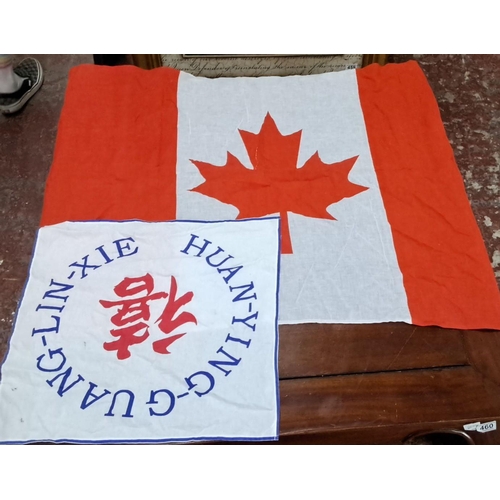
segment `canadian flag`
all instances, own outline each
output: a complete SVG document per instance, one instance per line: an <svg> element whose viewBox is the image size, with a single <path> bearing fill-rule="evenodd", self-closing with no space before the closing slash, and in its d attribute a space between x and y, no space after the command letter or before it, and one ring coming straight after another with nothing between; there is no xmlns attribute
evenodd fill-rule
<svg viewBox="0 0 500 500"><path fill-rule="evenodd" d="M72 70L59 127L53 165L47 182L42 227L66 221L111 220L171 221L229 220L279 215L281 219L280 323L361 323L395 321L467 329L485 328L500 329L500 294L431 90L417 62L310 76L205 79L167 68L145 71L132 67L80 66Z"/></svg>

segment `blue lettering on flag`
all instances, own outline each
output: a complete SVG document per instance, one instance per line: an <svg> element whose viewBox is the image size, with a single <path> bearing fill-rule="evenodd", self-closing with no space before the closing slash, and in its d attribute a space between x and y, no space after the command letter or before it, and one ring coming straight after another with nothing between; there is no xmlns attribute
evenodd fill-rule
<svg viewBox="0 0 500 500"><path fill-rule="evenodd" d="M41 362L45 358L46 354L43 354L37 358L37 367L40 371L47 372L55 372L61 370L64 366L66 362L66 357L63 353L63 349L60 348L53 350L49 348L48 351L48 355L51 360L57 355L61 357L60 362L56 367L44 367Z"/></svg>
<svg viewBox="0 0 500 500"><path fill-rule="evenodd" d="M226 262L231 259L233 259L233 255L229 255L219 262L215 263L211 261L212 257L213 257L224 251L221 247L218 247L216 251L210 255L206 257L206 262L212 267L218 268L220 266Z"/></svg>
<svg viewBox="0 0 500 500"><path fill-rule="evenodd" d="M53 290L49 290L43 295L43 299L50 298L63 300L65 303L70 295L56 295L61 292L65 292L74 288L74 285L71 285L57 282L51 279L49 287L55 286L60 288Z"/></svg>
<svg viewBox="0 0 500 500"><path fill-rule="evenodd" d="M42 333L58 333L59 331L60 322L60 318L59 316L51 315L51 318L54 319L54 326L46 328L33 328L32 332L32 336Z"/></svg>
<svg viewBox="0 0 500 500"><path fill-rule="evenodd" d="M114 416L113 412L116 400L119 394L127 394L129 398L128 401L127 408L124 414L122 414L122 417L133 418L132 411L133 404L135 399L135 395L132 391L123 389L125 390L120 390L116 392L113 396L112 403L108 412L104 416Z"/></svg>
<svg viewBox="0 0 500 500"><path fill-rule="evenodd" d="M241 323L248 327L249 328L253 331L255 331L256 326L255 322L253 325L247 322L250 320L259 318L258 317L258 312L255 313L245 318L236 318L234 315L232 319L232 324Z"/></svg>
<svg viewBox="0 0 500 500"><path fill-rule="evenodd" d="M244 267L240 265L240 266L229 268L217 269L218 273L221 274L225 272L229 273L224 277L223 275L223 280L224 280L226 284L236 275L238 271L239 271Z"/></svg>
<svg viewBox="0 0 500 500"><path fill-rule="evenodd" d="M83 279L88 276L87 269L95 270L101 267L101 265L97 265L89 264L88 263L89 254L80 259L84 262L80 263L77 261L69 265L68 267L75 267L81 269L81 274L80 279ZM76 271L72 271L68 277L68 279L72 279L75 274Z"/></svg>
<svg viewBox="0 0 500 500"><path fill-rule="evenodd" d="M221 346L216 352L223 354L231 361L225 360L213 360L207 361L210 365L220 370L227 376L231 373L232 370L227 370L222 367L225 366L237 366L240 362L242 358L236 358L227 353Z"/></svg>
<svg viewBox="0 0 500 500"><path fill-rule="evenodd" d="M205 385L208 381L208 387L203 391L193 391L197 396L201 397L211 392L215 385L215 380L212 374L206 371L198 371L190 376L185 378L189 390L191 390L198 386L198 382L193 382L193 378L199 380L200 378L204 378Z"/></svg>
<svg viewBox="0 0 500 500"><path fill-rule="evenodd" d="M89 388L86 393L81 403L80 408L84 410L85 409L97 401L112 393L106 389L103 390L102 394L98 395L94 394L93 391L98 385L92 382L89 382Z"/></svg>
<svg viewBox="0 0 500 500"><path fill-rule="evenodd" d="M226 343L230 341L244 344L246 347L247 349L250 345L251 341L251 339L247 340L244 340L239 338L233 337L229 334L228 334L225 341Z"/></svg>
<svg viewBox="0 0 500 500"><path fill-rule="evenodd" d="M238 290L243 288L244 290L238 294L234 299L233 297L233 302L239 301L242 300L257 299L257 297L256 293L251 294L253 295L247 296L246 294L254 289L254 285L253 281L246 285L236 286L235 287L231 286L229 288L232 293L234 290Z"/></svg>
<svg viewBox="0 0 500 500"><path fill-rule="evenodd" d="M170 391L166 389L160 389L155 391L151 390L149 401L145 404L154 405L159 404L159 402L156 398L157 394L163 393L167 395L168 397L167 409L162 412L157 412L150 408L149 407L149 412L150 416L165 416L171 413L175 406L175 395Z"/></svg>
<svg viewBox="0 0 500 500"><path fill-rule="evenodd" d="M122 242L126 241L130 241L135 243L135 240L131 237L126 237L128 238L124 238L113 241L113 242L116 246L118 253L118 258L120 258L130 256L135 254L138 252L139 248L137 245L132 251L129 243L122 245ZM124 250L128 250L131 252L127 253L124 253Z"/></svg>
<svg viewBox="0 0 500 500"><path fill-rule="evenodd" d="M66 385L68 379L71 375L72 371L72 367L69 367L66 371L62 372L57 375L52 379L46 381L49 385L49 386L53 387L55 381L61 377L63 377L61 381L57 390L57 394L62 397L66 392L80 382L85 379L79 374L77 375L77 379L72 382L67 386Z"/></svg>
<svg viewBox="0 0 500 500"><path fill-rule="evenodd" d="M200 257L211 242L208 240L204 239L204 244L201 246L195 245L194 242L199 236L192 234L191 233L191 238L185 249L180 251L188 256L188 250L192 247L199 250L198 255L197 253L196 257Z"/></svg>

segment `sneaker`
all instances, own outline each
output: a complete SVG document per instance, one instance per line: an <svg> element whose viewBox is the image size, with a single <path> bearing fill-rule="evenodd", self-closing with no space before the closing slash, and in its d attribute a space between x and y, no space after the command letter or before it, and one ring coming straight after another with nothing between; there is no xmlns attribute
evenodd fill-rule
<svg viewBox="0 0 500 500"><path fill-rule="evenodd" d="M17 91L9 94L5 93L0 93L0 111L6 115L14 113L22 109L27 102L39 89L43 82L43 70L39 61L33 58L25 58L14 68L14 72L22 78L24 78L21 88Z"/></svg>

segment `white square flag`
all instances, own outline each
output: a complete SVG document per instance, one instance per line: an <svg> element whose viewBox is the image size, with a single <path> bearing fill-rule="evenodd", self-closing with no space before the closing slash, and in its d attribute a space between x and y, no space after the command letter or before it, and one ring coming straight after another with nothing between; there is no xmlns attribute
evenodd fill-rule
<svg viewBox="0 0 500 500"><path fill-rule="evenodd" d="M2 372L0 387L0 443L22 443L41 441L93 443L98 442L160 442L202 440L274 440L278 434L277 309L279 258L279 218L217 222L68 222L40 228L29 276Z"/></svg>

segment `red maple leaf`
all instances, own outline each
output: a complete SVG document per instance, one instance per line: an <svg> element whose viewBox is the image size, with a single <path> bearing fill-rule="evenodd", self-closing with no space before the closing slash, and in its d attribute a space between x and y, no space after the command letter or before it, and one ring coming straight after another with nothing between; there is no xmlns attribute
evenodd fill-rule
<svg viewBox="0 0 500 500"><path fill-rule="evenodd" d="M351 197L369 188L349 182L348 175L359 156L355 156L337 163L324 164L316 151L300 169L297 165L302 130L288 135L282 135L268 112L259 133L238 130L242 139L254 169L246 168L235 156L228 152L225 166L217 166L200 161L192 160L206 181L191 190L232 205L239 209L238 219L257 217L279 213L281 218L282 242L282 253L292 253L292 249L288 221L288 212L316 218L336 220L327 210L328 206L345 198Z"/></svg>

